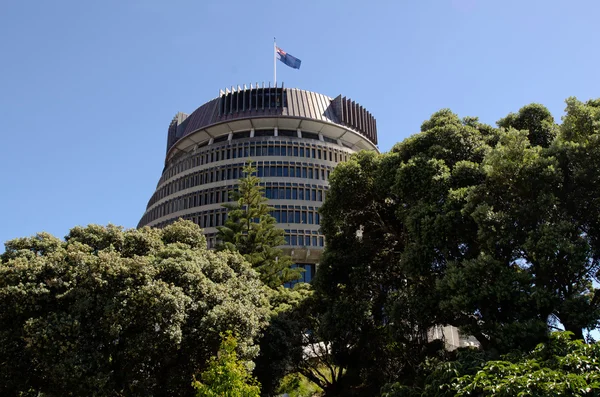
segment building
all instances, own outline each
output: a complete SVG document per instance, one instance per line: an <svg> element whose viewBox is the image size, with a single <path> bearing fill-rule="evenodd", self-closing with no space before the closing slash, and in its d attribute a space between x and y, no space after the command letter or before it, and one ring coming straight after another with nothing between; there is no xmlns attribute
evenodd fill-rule
<svg viewBox="0 0 600 397"><path fill-rule="evenodd" d="M286 242L285 250L298 265L305 268L304 280L309 282L315 271L325 243L324 238L319 231L319 208L327 195L329 175L335 166L360 149L378 151L376 121L368 111L355 102L341 95L334 98L304 90L279 87L263 87L253 86L221 91L218 97L202 105L190 114L178 113L169 124L165 165L156 188L138 225L162 227L180 218L191 220L203 227L210 248L215 245L216 227L224 224L227 212L221 205L228 200L228 192L234 189L246 162L251 159L255 164L279 227L285 230Z"/></svg>

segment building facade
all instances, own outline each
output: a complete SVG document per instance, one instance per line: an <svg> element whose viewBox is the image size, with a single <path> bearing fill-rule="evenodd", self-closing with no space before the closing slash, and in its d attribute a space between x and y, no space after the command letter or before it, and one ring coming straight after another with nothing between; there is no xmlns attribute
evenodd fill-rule
<svg viewBox="0 0 600 397"><path fill-rule="evenodd" d="M284 249L298 265L305 268L304 281L311 281L325 244L324 238L319 231L320 218L318 210L327 194L329 176L334 167L358 150L378 151L376 121L368 111L355 102L341 95L334 98L308 91L279 87L262 86L238 87L221 91L218 97L204 104L190 114L177 113L168 129L166 157L163 172L138 226L163 227L180 218L191 220L203 228L210 248L215 246L216 227L224 224L227 214L222 204L228 201L230 191L235 189L243 167L249 160L253 161L279 228L285 230L286 244Z"/></svg>

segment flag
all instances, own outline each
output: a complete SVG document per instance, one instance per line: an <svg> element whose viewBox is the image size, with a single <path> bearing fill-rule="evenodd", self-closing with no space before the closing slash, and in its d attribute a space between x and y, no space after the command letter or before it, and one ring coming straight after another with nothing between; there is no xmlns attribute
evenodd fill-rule
<svg viewBox="0 0 600 397"><path fill-rule="evenodd" d="M276 47L276 51L277 57L280 61L288 66L293 68L295 69L299 69L301 64L301 60L296 58L291 55L286 53L285 51L278 47Z"/></svg>

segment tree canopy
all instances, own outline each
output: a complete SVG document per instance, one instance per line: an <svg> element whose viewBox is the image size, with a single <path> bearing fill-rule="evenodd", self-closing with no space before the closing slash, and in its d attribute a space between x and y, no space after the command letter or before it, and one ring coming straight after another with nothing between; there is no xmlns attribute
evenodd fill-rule
<svg viewBox="0 0 600 397"><path fill-rule="evenodd" d="M552 326L560 324L580 339L585 329L597 328L600 317L600 296L592 283L598 280L600 199L600 101L581 102L570 97L562 125L557 125L543 105L529 105L499 121L499 129L480 123L475 117L460 118L447 109L436 113L422 125L421 132L401 142L384 154L361 152L337 167L330 177L330 190L322 209L322 230L328 243L313 286L321 308L319 333L332 342L335 363L347 368L346 376L352 379L347 389L366 396L388 379L414 379L421 363L442 347L427 334L435 324L450 324L477 338L483 350L498 355L517 349L527 351L547 339Z"/></svg>
<svg viewBox="0 0 600 397"><path fill-rule="evenodd" d="M266 323L269 307L258 275L239 253L207 251L206 241L198 226L188 221L179 221L162 229L125 230L115 226L102 227L94 225L73 228L63 241L45 233L7 242L0 266L0 395L30 394L53 396L86 395L193 395L191 384L193 375L204 369L209 358L217 353L223 331L232 330L238 337L237 350L242 360L252 359L258 352L254 340Z"/></svg>

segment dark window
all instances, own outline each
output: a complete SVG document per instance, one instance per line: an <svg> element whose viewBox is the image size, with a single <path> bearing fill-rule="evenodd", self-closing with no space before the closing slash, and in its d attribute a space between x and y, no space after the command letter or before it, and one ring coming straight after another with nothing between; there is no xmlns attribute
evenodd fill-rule
<svg viewBox="0 0 600 397"><path fill-rule="evenodd" d="M278 130L278 136L293 137L297 137L297 131L293 130Z"/></svg>
<svg viewBox="0 0 600 397"><path fill-rule="evenodd" d="M274 130L257 130L259 131L255 131L254 136L257 137L274 136Z"/></svg>
<svg viewBox="0 0 600 397"><path fill-rule="evenodd" d="M305 138L317 140L319 140L319 135L316 133L314 133L302 131L302 137Z"/></svg>
<svg viewBox="0 0 600 397"><path fill-rule="evenodd" d="M243 132L238 132L234 133L232 139L236 139L249 138L250 136L250 131L241 131Z"/></svg>

